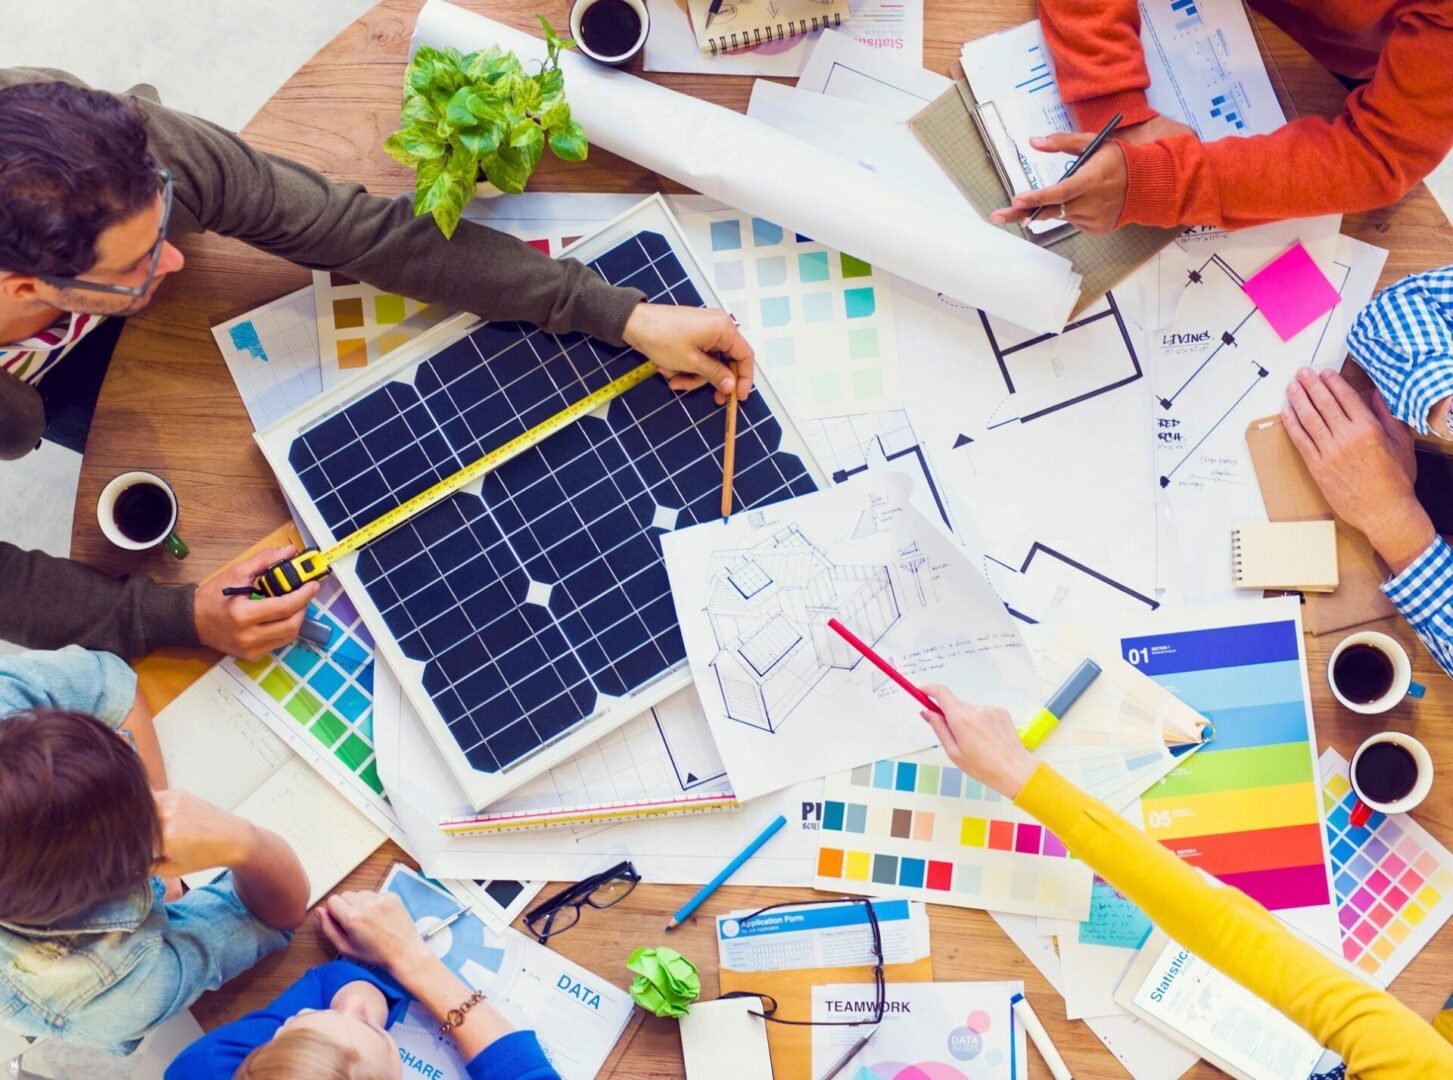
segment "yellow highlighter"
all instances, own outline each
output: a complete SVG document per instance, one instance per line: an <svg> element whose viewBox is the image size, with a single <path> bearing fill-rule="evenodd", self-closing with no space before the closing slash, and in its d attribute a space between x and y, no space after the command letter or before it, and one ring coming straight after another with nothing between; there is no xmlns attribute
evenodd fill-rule
<svg viewBox="0 0 1453 1080"><path fill-rule="evenodd" d="M1026 748L1033 752L1058 725L1065 714L1098 676L1102 672L1100 666L1090 659L1085 659L1065 681L1033 718L1020 731L1020 740Z"/></svg>

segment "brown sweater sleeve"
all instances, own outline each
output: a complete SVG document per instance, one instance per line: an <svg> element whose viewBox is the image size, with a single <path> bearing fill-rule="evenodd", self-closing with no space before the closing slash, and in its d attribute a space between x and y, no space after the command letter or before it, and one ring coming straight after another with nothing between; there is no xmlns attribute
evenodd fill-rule
<svg viewBox="0 0 1453 1080"><path fill-rule="evenodd" d="M164 585L137 574L116 579L83 564L0 542L0 582L4 582L4 595L0 607L0 638L28 648L55 649L71 644L134 658L161 647L198 645L193 602L196 585Z"/></svg>
<svg viewBox="0 0 1453 1080"><path fill-rule="evenodd" d="M263 250L313 269L336 271L387 290L490 319L531 322L553 332L580 331L619 345L629 313L645 296L638 290L613 287L577 260L555 260L515 237L466 221L446 240L430 217L414 217L409 198L387 199L369 194L359 183L333 181L296 162L259 151L221 127L143 99L153 154L174 173L177 200L200 228L239 239Z"/></svg>

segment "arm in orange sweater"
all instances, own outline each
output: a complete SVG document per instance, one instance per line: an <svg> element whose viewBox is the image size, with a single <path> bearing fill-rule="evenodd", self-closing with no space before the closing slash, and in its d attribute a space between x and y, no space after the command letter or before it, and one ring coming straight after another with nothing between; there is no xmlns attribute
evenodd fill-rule
<svg viewBox="0 0 1453 1080"><path fill-rule="evenodd" d="M1149 77L1139 36L1141 20L1137 0L1040 0L1037 11L1041 28L1054 63L1056 79L1062 101L1072 110L1078 130L1099 131L1118 112L1127 127L1158 115L1146 100Z"/></svg>
<svg viewBox="0 0 1453 1080"><path fill-rule="evenodd" d="M1453 144L1453 18L1447 4L1430 0L1401 8L1371 82L1350 94L1342 113L1330 120L1311 116L1294 121L1269 135L1202 142L1188 134L1138 146L1116 140L1125 157L1128 176L1125 202L1118 224L1249 226L1287 218L1373 209L1395 203L1441 161ZM1054 59L1062 98L1073 108L1080 129L1095 131L1117 110L1132 124L1156 114L1143 100L1148 82L1138 35L1138 6L1131 0L1098 5L1092 0L1041 0L1040 19Z"/></svg>
<svg viewBox="0 0 1453 1080"><path fill-rule="evenodd" d="M1290 934L1274 916L1237 889L1209 884L1200 873L1044 764L1040 763L1013 801L1047 827L1073 853L1125 895L1177 943L1257 994L1346 1060L1348 1076L1366 1080L1405 1080L1412 1077L1453 1076L1453 1047L1394 997L1353 977L1319 951Z"/></svg>

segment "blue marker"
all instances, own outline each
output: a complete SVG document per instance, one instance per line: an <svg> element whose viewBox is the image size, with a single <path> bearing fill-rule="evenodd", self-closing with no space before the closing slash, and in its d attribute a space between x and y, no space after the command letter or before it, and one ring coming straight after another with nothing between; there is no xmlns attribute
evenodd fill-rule
<svg viewBox="0 0 1453 1080"><path fill-rule="evenodd" d="M1021 743L1031 751L1037 748L1057 726L1066 713L1102 671L1093 660L1085 659L1034 717L1020 732Z"/></svg>
<svg viewBox="0 0 1453 1080"><path fill-rule="evenodd" d="M779 814L747 847L728 863L726 867L704 886L684 905L678 910L665 927L667 933L681 924L720 886L787 823L785 816Z"/></svg>

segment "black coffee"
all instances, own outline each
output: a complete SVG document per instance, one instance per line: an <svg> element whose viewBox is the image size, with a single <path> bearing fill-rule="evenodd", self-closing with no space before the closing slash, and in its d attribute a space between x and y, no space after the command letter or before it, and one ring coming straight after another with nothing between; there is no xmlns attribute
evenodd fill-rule
<svg viewBox="0 0 1453 1080"><path fill-rule="evenodd" d="M596 55L609 58L619 57L630 51L639 39L642 25L640 17L634 8L624 0L600 0L585 11L581 20L581 37L585 46Z"/></svg>
<svg viewBox="0 0 1453 1080"><path fill-rule="evenodd" d="M1357 704L1370 704L1382 698L1392 688L1395 672L1393 661L1381 650L1371 644L1357 643L1341 651L1333 666L1333 679L1337 688L1345 698Z"/></svg>
<svg viewBox="0 0 1453 1080"><path fill-rule="evenodd" d="M1357 788L1367 799L1380 804L1391 804L1401 799L1412 791L1418 779L1417 763L1412 753L1402 745L1390 742L1380 742L1367 747L1357 759L1355 777Z"/></svg>
<svg viewBox="0 0 1453 1080"><path fill-rule="evenodd" d="M143 481L129 486L122 491L114 504L113 515L117 527L126 538L136 543L150 543L160 538L167 532L172 516L172 502L166 490L151 482Z"/></svg>

